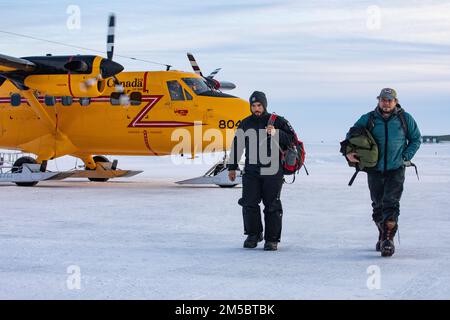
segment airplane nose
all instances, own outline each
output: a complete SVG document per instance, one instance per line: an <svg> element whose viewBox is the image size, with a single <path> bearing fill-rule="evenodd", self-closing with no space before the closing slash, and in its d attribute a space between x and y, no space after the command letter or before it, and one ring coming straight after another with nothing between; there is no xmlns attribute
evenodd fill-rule
<svg viewBox="0 0 450 320"><path fill-rule="evenodd" d="M120 64L108 59L103 59L100 65L101 73L102 77L105 79L105 78L109 78L119 73L124 70L124 67Z"/></svg>
<svg viewBox="0 0 450 320"><path fill-rule="evenodd" d="M237 111L239 120L241 120L250 115L251 114L249 102L240 98L239 99L237 105Z"/></svg>

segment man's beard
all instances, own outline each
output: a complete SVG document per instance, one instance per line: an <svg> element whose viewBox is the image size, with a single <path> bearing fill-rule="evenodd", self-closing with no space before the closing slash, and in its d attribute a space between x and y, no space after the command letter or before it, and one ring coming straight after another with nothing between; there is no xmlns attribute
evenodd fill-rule
<svg viewBox="0 0 450 320"><path fill-rule="evenodd" d="M381 107L380 108L381 113L386 114L390 114L394 112L395 111L395 107L389 110L385 110L385 108Z"/></svg>

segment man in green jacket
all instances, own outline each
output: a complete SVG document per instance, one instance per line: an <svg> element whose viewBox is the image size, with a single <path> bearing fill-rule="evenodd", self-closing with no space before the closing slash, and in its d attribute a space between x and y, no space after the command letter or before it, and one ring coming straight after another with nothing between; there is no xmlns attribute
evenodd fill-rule
<svg viewBox="0 0 450 320"><path fill-rule="evenodd" d="M405 167L411 165L411 161L421 144L421 135L418 127L413 117L408 113L404 111L398 102L396 90L389 88L383 88L378 98L378 105L375 110L364 115L355 123L355 127L368 128L378 145L379 155L377 166L373 169L368 171L368 183L372 202L373 212L372 217L379 230L379 235L376 250L381 252L381 256L392 256L395 250L394 237L398 228L398 217L400 213L400 203L405 177ZM349 162L355 163L359 162L357 153L349 153L345 155Z"/></svg>

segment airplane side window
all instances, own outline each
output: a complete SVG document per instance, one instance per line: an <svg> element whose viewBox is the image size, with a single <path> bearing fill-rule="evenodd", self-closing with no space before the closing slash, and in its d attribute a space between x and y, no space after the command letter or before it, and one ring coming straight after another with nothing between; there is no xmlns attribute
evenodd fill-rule
<svg viewBox="0 0 450 320"><path fill-rule="evenodd" d="M211 91L211 90L203 79L199 78L183 78L182 80L191 88L194 93L198 95L207 92Z"/></svg>
<svg viewBox="0 0 450 320"><path fill-rule="evenodd" d="M181 86L178 82L179 81L173 80L175 81L168 81L167 84L171 98L172 101L181 101L185 100L183 93L183 90Z"/></svg>
<svg viewBox="0 0 450 320"><path fill-rule="evenodd" d="M86 97L81 97L80 99L79 97L79 102L81 106L89 106L90 104L90 98Z"/></svg>
<svg viewBox="0 0 450 320"><path fill-rule="evenodd" d="M54 106L56 103L56 98L54 96L50 96L46 95L44 99L45 104L48 106Z"/></svg>
<svg viewBox="0 0 450 320"><path fill-rule="evenodd" d="M116 106L120 105L120 95L122 95L118 92L112 92L110 96L110 101L111 105Z"/></svg>
<svg viewBox="0 0 450 320"><path fill-rule="evenodd" d="M190 95L188 91L184 90L185 94L187 100L193 100L193 97Z"/></svg>
<svg viewBox="0 0 450 320"><path fill-rule="evenodd" d="M71 106L73 102L73 98L70 96L62 96L61 99L62 105L65 106Z"/></svg>
<svg viewBox="0 0 450 320"><path fill-rule="evenodd" d="M140 105L142 101L142 94L139 92L132 92L130 95L130 101L131 105Z"/></svg>
<svg viewBox="0 0 450 320"><path fill-rule="evenodd" d="M21 105L21 95L17 93L15 93L11 95L11 106L17 107Z"/></svg>

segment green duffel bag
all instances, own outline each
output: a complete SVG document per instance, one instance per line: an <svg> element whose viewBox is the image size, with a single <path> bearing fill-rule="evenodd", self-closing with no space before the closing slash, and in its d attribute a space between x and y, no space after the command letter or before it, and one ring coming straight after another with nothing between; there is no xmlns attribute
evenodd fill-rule
<svg viewBox="0 0 450 320"><path fill-rule="evenodd" d="M345 156L349 153L356 153L359 163L353 163L349 162L347 158L346 159L350 167L355 167L355 171L356 170L349 183L349 186L351 186L355 179L359 171L366 171L377 166L379 154L378 151L378 147L375 140L370 132L365 128L356 127L352 127L349 132L349 138L346 140L341 142L341 153Z"/></svg>

